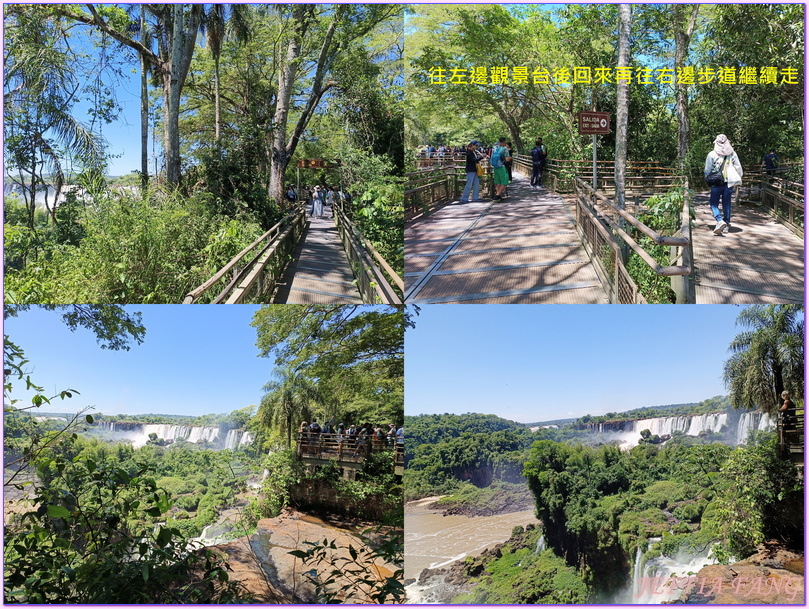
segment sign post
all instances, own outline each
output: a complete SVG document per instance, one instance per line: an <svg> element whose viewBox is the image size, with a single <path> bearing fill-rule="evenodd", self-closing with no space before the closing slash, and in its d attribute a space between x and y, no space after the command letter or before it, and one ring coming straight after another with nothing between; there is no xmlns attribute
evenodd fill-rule
<svg viewBox="0 0 809 609"><path fill-rule="evenodd" d="M579 111L578 116L578 126L580 135L592 134L593 156L593 189L597 191L597 159L596 140L598 134L606 134L610 133L610 114L607 112Z"/></svg>

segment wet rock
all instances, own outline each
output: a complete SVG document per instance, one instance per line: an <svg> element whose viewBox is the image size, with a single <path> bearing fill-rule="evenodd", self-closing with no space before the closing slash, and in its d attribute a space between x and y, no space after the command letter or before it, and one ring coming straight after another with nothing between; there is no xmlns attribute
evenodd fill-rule
<svg viewBox="0 0 809 609"><path fill-rule="evenodd" d="M694 581L676 603L681 604L792 604L802 602L805 588L803 572L803 556L792 552L777 541L770 541L758 546L756 554L731 565L710 565L700 570L695 577Z"/></svg>
<svg viewBox="0 0 809 609"><path fill-rule="evenodd" d="M333 543L338 548L327 552L337 560L336 565L343 566L342 558L350 558L348 545L358 548L364 545L354 532L329 525L316 518L288 510L276 518L259 520L255 534L227 544L210 547L227 555L233 572L231 578L242 582L249 591L261 602L292 602L313 603L317 602L315 587L304 573L313 568L323 574L333 568L328 564L302 566L302 560L289 554L293 550L308 550L307 541ZM366 565L378 579L393 577L396 566L389 564ZM368 591L353 586L351 591L356 595L352 602L369 602ZM347 579L336 586L348 583Z"/></svg>

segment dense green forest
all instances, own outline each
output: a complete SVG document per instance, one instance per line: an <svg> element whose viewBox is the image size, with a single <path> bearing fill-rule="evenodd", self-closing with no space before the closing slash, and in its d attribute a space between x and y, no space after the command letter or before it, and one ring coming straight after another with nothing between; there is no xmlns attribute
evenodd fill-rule
<svg viewBox="0 0 809 609"><path fill-rule="evenodd" d="M92 417L86 410L49 419L38 408L73 398L77 391L68 388L50 397L30 376L24 348L4 336L4 466L7 515L4 550L6 602L197 602L249 602L256 593L229 576L228 560L193 541L227 515L231 523L218 541L254 534L261 519L276 517L286 508L372 528L374 533L355 549L365 562L354 564L356 581L365 581L377 601L402 597L401 572L383 578L366 571L373 560L401 565L402 479L394 474L393 450L371 455L353 479L346 479L334 461L306 468L287 443L291 430L315 414L353 421L402 424L403 334L410 317L397 308L314 306L308 307L267 307L256 312L254 323L262 356L275 356L275 369L288 371L269 381L260 404L227 414L184 417L158 415ZM127 349L144 340L147 332L138 315L118 307L99 305L55 307L67 324L91 330L103 348ZM253 430L253 442L236 450L219 450L221 443L166 441L155 434L139 449L101 425L113 422L124 428L149 424L217 427L221 435L232 429ZM311 551L294 550L307 567L307 577L319 582L318 593L324 602L345 593L331 574L337 563L320 540L312 540ZM16 397L15 386L36 391L29 406ZM9 307L5 315L24 316L30 307Z"/></svg>
<svg viewBox="0 0 809 609"><path fill-rule="evenodd" d="M201 283L286 214L286 185L298 183L298 159L340 160L340 168L300 170L300 186L339 186L351 194L355 223L399 274L403 268L401 175L403 171L402 8L395 5L40 5L8 5L4 11L4 97L5 183L9 185L4 204L5 302L26 303L123 302L130 303L181 302L186 293ZM129 175L113 179L108 173L123 138L130 149L135 138L123 135L126 124L137 124L138 117L126 109L141 106L140 166Z"/></svg>
<svg viewBox="0 0 809 609"><path fill-rule="evenodd" d="M408 468L405 473L406 499L446 494L436 505L440 508L470 507L459 513L488 515L487 505L507 513L507 504L521 500L520 487L527 481L539 526L516 527L509 541L479 555L466 558L459 569L473 590L454 599L459 603L546 603L625 602L631 574L652 559L712 554L720 564L735 563L753 554L764 540L776 540L797 553L803 550L804 481L802 473L786 455L776 432L755 431L738 447L735 428L689 436L677 431L664 441L642 430L640 443L629 450L620 449L618 441L594 432L589 424L645 418L726 412L737 417L752 403L767 413L783 389L787 387L799 415L803 414L803 307L799 305L770 305L742 308L736 322L743 330L732 340L723 375L730 394L698 402L584 417L557 429L542 428L532 433L527 426L488 414L408 416ZM650 538L661 538L648 552Z"/></svg>
<svg viewBox="0 0 809 609"><path fill-rule="evenodd" d="M726 133L744 164L759 164L772 146L781 158L803 164L803 85L804 49L802 5L750 4L693 5L631 4L628 64L619 64L618 5L511 5L441 6L424 4L409 7L406 47L406 132L409 145L434 144L464 145L474 138L490 144L507 134L518 152L527 154L537 136L542 136L551 158L587 160L592 158L592 137L577 135L576 124L578 110L610 111L614 121L619 102L616 93L617 66L629 65L632 83L628 88L627 161L654 161L665 165L681 162L698 176L716 134ZM598 137L598 159L615 159L617 129ZM484 86L472 82L482 70ZM444 79L436 79L437 69L443 70ZM608 76L599 80L599 69Z"/></svg>

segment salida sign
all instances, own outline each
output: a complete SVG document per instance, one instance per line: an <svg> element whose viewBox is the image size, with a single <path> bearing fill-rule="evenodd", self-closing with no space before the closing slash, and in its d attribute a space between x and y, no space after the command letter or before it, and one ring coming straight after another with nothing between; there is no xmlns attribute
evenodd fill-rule
<svg viewBox="0 0 809 609"><path fill-rule="evenodd" d="M578 114L578 126L580 135L587 135L606 134L610 133L610 114L606 112L580 111Z"/></svg>

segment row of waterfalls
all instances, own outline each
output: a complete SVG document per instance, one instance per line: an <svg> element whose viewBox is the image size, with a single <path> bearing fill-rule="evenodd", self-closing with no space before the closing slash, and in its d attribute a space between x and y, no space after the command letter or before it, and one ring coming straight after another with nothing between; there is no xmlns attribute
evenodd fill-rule
<svg viewBox="0 0 809 609"><path fill-rule="evenodd" d="M191 443L197 443L206 442L214 444L216 448L234 450L252 444L254 438L251 432L240 429L232 429L223 434L219 426L197 426L183 425L149 424L129 422L118 422L98 421L93 425L97 430L106 433L114 434L124 440L130 440L135 447L142 447L148 442L150 434L154 433L159 439L174 442L181 439Z"/></svg>
<svg viewBox="0 0 809 609"><path fill-rule="evenodd" d="M593 432L607 436L609 440L618 440L622 447L627 449L635 446L639 443L641 431L648 429L653 436L670 436L675 432L681 432L685 435L696 436L703 432L725 433L729 444L740 445L746 443L751 431L770 431L776 428L776 420L768 414L757 411L744 412L738 417L729 415L727 412L697 415L685 415L621 421L611 421L587 425Z"/></svg>

